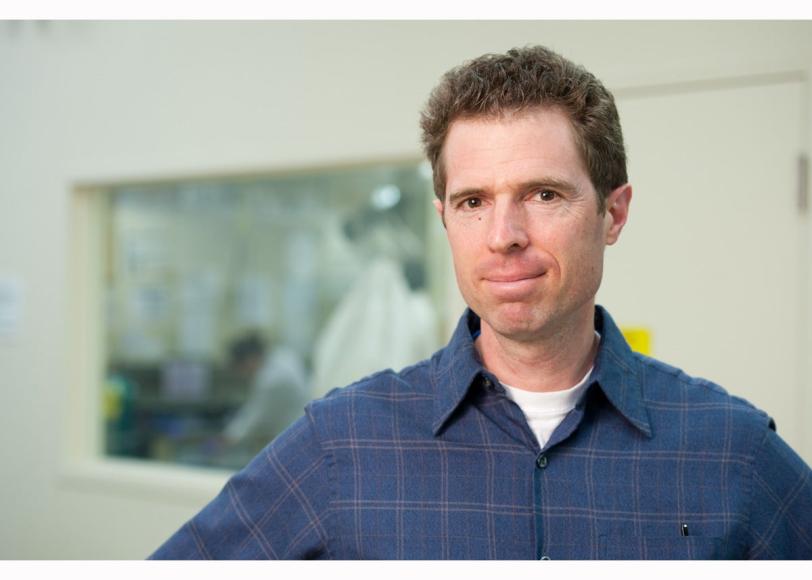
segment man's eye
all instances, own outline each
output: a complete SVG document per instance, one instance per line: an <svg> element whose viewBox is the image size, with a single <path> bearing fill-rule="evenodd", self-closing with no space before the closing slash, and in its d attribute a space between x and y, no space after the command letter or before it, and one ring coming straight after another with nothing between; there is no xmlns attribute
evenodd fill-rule
<svg viewBox="0 0 812 580"><path fill-rule="evenodd" d="M477 208L481 206L481 200L478 198L470 198L466 200L465 200L464 204L466 208L473 209Z"/></svg>
<svg viewBox="0 0 812 580"><path fill-rule="evenodd" d="M556 192L549 190L541 190L537 194L540 200L547 202L552 201L556 199L558 195Z"/></svg>

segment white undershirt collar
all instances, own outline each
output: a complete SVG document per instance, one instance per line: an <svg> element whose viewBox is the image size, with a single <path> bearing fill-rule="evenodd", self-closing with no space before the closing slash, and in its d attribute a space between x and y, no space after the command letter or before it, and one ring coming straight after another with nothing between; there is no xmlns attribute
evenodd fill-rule
<svg viewBox="0 0 812 580"><path fill-rule="evenodd" d="M521 389L502 383L507 396L519 406L525 416L541 447L545 445L554 431L572 409L574 409L590 382L590 377L594 368L594 363L579 382L568 389L548 392L537 392ZM600 334L596 331L596 335L600 341Z"/></svg>

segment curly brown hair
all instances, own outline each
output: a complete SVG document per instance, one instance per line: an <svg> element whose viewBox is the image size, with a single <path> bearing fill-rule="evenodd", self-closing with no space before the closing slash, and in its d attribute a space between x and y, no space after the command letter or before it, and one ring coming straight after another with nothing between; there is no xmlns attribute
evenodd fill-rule
<svg viewBox="0 0 812 580"><path fill-rule="evenodd" d="M423 147L433 169L435 195L443 202L445 194L445 174L442 155L443 146L451 124L456 120L464 118L489 117L497 118L538 108L555 107L565 112L571 121L577 146L598 195L599 212L604 213L606 196L613 190L627 182L626 158L620 122L613 96L592 73L541 45L510 49L506 54L487 54L467 62L447 72L432 92L420 118Z"/></svg>

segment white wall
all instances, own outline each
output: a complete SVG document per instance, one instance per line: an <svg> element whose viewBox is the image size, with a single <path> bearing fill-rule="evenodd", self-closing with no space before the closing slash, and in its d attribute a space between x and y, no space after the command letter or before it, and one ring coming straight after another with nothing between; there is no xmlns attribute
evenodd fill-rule
<svg viewBox="0 0 812 580"><path fill-rule="evenodd" d="M812 71L812 23L648 23L444 22L410 23L122 23L54 22L45 24L0 23L0 274L20 277L27 291L24 318L17 335L0 339L0 464L2 471L0 558L143 558L214 493L225 476L120 466L84 469L67 444L83 409L76 407L75 346L87 329L70 321L77 297L70 295L71 190L75 183L261 169L419 154L417 113L441 72L467 58L524 44L543 43L586 65L613 89L781 71Z"/></svg>

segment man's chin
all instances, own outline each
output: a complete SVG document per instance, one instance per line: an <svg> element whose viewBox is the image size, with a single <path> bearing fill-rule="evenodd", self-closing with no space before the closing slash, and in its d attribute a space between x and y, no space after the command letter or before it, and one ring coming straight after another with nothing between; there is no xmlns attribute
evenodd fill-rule
<svg viewBox="0 0 812 580"><path fill-rule="evenodd" d="M520 342L528 342L536 339L542 334L547 323L546 317L536 310L522 304L507 304L482 317L483 321L497 334L506 338Z"/></svg>

